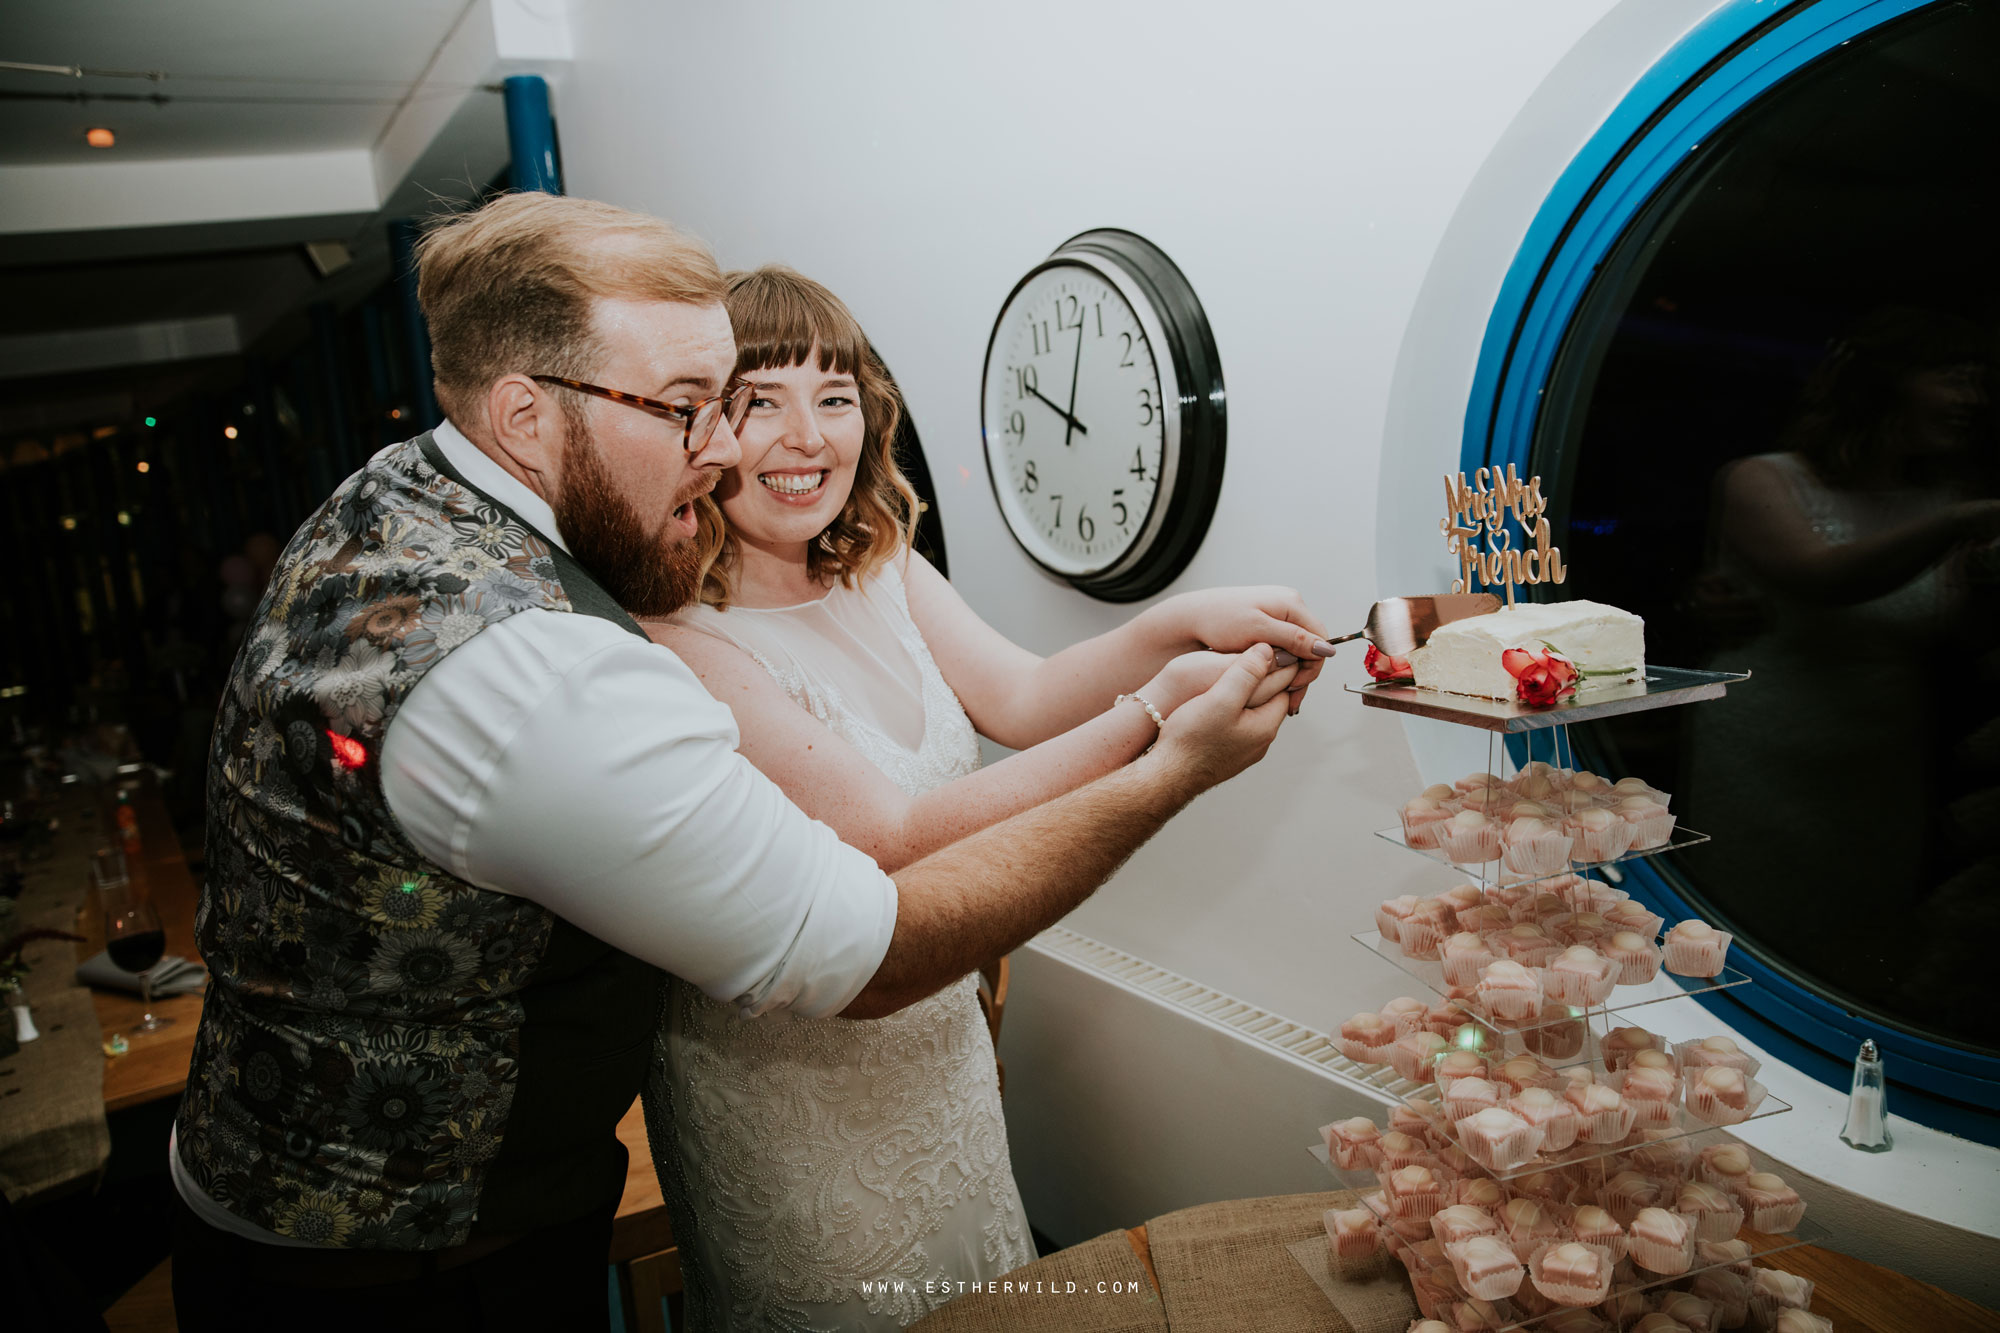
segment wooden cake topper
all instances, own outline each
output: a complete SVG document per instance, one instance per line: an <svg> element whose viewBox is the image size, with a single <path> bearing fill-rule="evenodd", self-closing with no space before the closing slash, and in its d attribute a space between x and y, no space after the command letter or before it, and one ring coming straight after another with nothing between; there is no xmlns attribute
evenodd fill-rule
<svg viewBox="0 0 2000 1333"><path fill-rule="evenodd" d="M1446 477L1448 514L1439 525L1459 563L1459 576L1451 588L1454 593L1472 592L1481 587L1503 592L1508 607L1515 604L1515 588L1520 584L1563 583L1567 577L1560 550L1552 545L1540 476L1522 481L1510 463L1503 474L1496 468L1477 468L1469 485L1464 473ZM1517 525L1527 546L1515 548L1512 536Z"/></svg>

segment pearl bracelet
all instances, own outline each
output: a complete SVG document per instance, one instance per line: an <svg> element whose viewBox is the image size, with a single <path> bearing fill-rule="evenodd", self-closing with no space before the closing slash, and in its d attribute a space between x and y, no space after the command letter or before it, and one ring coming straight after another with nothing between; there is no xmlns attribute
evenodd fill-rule
<svg viewBox="0 0 2000 1333"><path fill-rule="evenodd" d="M1158 710L1148 701L1136 693L1126 693L1118 695L1114 702L1114 707L1129 701L1137 702L1160 729L1164 729L1164 719Z"/></svg>

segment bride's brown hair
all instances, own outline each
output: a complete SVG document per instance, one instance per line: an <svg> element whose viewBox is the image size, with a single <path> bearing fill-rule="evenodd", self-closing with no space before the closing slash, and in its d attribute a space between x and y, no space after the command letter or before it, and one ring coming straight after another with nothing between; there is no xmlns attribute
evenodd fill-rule
<svg viewBox="0 0 2000 1333"><path fill-rule="evenodd" d="M728 273L725 301L739 351L733 374L741 378L762 370L800 366L815 358L821 371L853 376L866 430L849 497L836 519L807 547L807 572L819 582L835 576L849 588L870 575L913 541L919 509L916 494L894 459L894 443L903 408L899 390L848 308L829 289L783 265ZM712 496L699 500L697 542L702 558L702 603L718 607L729 605L737 559L736 542Z"/></svg>

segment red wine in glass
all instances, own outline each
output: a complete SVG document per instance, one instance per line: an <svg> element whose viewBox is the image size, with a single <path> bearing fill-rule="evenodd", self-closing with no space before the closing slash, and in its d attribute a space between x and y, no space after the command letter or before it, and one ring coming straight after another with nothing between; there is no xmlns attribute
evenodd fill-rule
<svg viewBox="0 0 2000 1333"><path fill-rule="evenodd" d="M156 1017L152 1012L152 981L149 971L164 955L165 941L163 926L151 904L133 896L129 883L121 883L104 889L107 952L114 965L139 977L144 1010L143 1019L132 1027L139 1032L154 1032L172 1024L174 1019Z"/></svg>

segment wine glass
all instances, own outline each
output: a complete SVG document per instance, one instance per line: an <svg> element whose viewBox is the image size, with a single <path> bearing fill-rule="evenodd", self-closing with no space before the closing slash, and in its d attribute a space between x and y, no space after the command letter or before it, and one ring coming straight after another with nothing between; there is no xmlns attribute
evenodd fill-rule
<svg viewBox="0 0 2000 1333"><path fill-rule="evenodd" d="M144 1011L142 1019L132 1029L138 1032L154 1032L172 1024L175 1019L156 1017L152 1012L152 981L150 970L163 958L165 947L164 927L151 904L135 895L128 880L122 879L103 887L107 952L114 966L139 977Z"/></svg>

